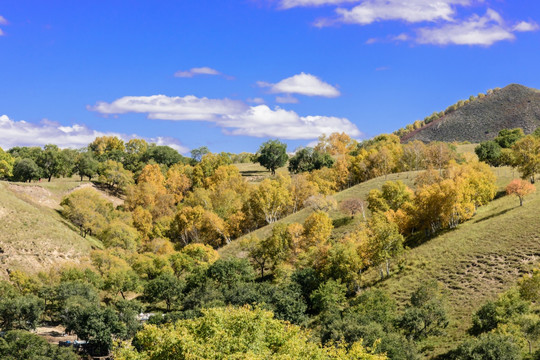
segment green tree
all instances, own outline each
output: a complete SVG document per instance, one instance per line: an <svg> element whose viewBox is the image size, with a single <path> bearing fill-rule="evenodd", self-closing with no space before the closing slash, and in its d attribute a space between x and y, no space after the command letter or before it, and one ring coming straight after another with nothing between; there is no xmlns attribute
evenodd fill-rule
<svg viewBox="0 0 540 360"><path fill-rule="evenodd" d="M501 155L501 146L495 141L487 141L481 143L475 148L475 152L478 156L479 160L487 163L492 166L499 166L501 163L500 159Z"/></svg>
<svg viewBox="0 0 540 360"><path fill-rule="evenodd" d="M6 152L0 147L0 179L7 178L11 177L13 174L13 165L14 167L15 160L12 155Z"/></svg>
<svg viewBox="0 0 540 360"><path fill-rule="evenodd" d="M45 305L43 300L33 295L23 295L25 296L5 297L0 298L0 328L4 330L21 329L30 330L35 328L44 310Z"/></svg>
<svg viewBox="0 0 540 360"><path fill-rule="evenodd" d="M422 285L411 295L410 305L406 309L402 316L398 321L398 325L405 333L408 338L414 340L421 340L431 336L441 334L443 329L447 327L449 322L442 296L437 283L433 281Z"/></svg>
<svg viewBox="0 0 540 360"><path fill-rule="evenodd" d="M196 162L200 162L205 155L211 152L210 151L207 146L203 146L198 148L197 148L190 151L190 152L192 159L196 161Z"/></svg>
<svg viewBox="0 0 540 360"><path fill-rule="evenodd" d="M275 175L275 171L276 169L285 165L288 159L288 156L286 152L288 146L278 140L269 140L261 145L256 155L256 161L260 163L260 165L266 168L272 172L272 175Z"/></svg>
<svg viewBox="0 0 540 360"><path fill-rule="evenodd" d="M297 151L294 156L289 159L289 164L288 168L290 172L295 173L307 172L320 169L323 167L330 167L334 164L334 160L330 154L326 153L322 153L310 147L308 147Z"/></svg>
<svg viewBox="0 0 540 360"><path fill-rule="evenodd" d="M520 349L516 342L511 336L494 333L487 333L477 338L469 340L460 345L458 348L450 353L450 358L456 360L521 360L522 358Z"/></svg>
<svg viewBox="0 0 540 360"><path fill-rule="evenodd" d="M42 170L43 175L48 178L49 183L53 176L57 176L62 169L63 163L63 157L61 156L61 152L57 145L49 144L44 146L44 150L40 154L37 160L37 164Z"/></svg>
<svg viewBox="0 0 540 360"><path fill-rule="evenodd" d="M17 161L13 169L13 176L16 181L20 181L24 182L33 180L37 179L41 177L41 170L36 163L32 159L28 158L24 158Z"/></svg>
<svg viewBox="0 0 540 360"><path fill-rule="evenodd" d="M88 177L89 181L96 175L99 167L99 162L94 159L92 152L86 151L78 154L75 160L74 168L76 173L80 176L82 182L83 177Z"/></svg>
<svg viewBox="0 0 540 360"><path fill-rule="evenodd" d="M510 148L519 140L525 136L523 130L520 128L516 128L514 129L504 129L500 131L498 135L494 140L495 142L499 144L501 148Z"/></svg>
<svg viewBox="0 0 540 360"><path fill-rule="evenodd" d="M183 289L185 285L183 281L180 280L172 274L164 273L147 283L144 290L145 297L154 303L161 301L165 301L166 305L167 311L171 311L171 306L181 297Z"/></svg>
<svg viewBox="0 0 540 360"><path fill-rule="evenodd" d="M151 144L142 158L143 162L147 163L152 160L159 164L162 164L169 167L177 163L183 162L184 158L178 151L168 146Z"/></svg>
<svg viewBox="0 0 540 360"><path fill-rule="evenodd" d="M59 347L59 346L50 344L43 338L37 335L25 331L17 330L7 332L0 337L0 358L4 360L75 360L79 359L72 349Z"/></svg>

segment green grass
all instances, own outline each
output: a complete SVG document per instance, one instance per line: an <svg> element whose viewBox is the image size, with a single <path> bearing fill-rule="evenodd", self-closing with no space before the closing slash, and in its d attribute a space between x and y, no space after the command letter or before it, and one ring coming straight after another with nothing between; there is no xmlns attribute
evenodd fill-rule
<svg viewBox="0 0 540 360"><path fill-rule="evenodd" d="M88 261L88 255L92 248L98 248L102 246L100 242L90 237L86 238L81 237L77 229L71 224L61 217L57 210L53 209L47 202L40 204L42 198L46 200L47 193L54 198L79 185L68 181L57 181L49 183L14 184L16 189L20 190L20 186L34 186L31 190L38 194L12 190L13 186L6 182L0 182L0 249L0 278L7 276L6 269L17 269L32 272L43 270L64 263L79 263Z"/></svg>
<svg viewBox="0 0 540 360"><path fill-rule="evenodd" d="M251 182L259 182L263 180L272 176L270 171L263 167L257 163L236 163L238 164L233 164L239 168L241 175ZM285 166L277 169L276 172L277 174L281 173L288 174L287 164Z"/></svg>

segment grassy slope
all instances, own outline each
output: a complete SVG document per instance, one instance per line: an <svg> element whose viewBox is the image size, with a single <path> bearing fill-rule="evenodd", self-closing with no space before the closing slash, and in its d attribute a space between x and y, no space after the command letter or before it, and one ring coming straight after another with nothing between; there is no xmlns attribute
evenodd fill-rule
<svg viewBox="0 0 540 360"><path fill-rule="evenodd" d="M66 193L81 184L77 182L64 180L49 183L29 184L10 184L6 182L0 182L0 248L4 251L0 253L0 278L7 276L6 269L18 269L30 272L34 272L45 269L53 265L70 262L77 263L87 261L87 256L92 247L101 247L100 243L93 239L79 236L78 230L62 218L56 210L49 205L56 203ZM26 191L20 191L22 185ZM29 188L32 192L26 192Z"/></svg>
<svg viewBox="0 0 540 360"><path fill-rule="evenodd" d="M444 287L448 300L451 323L445 335L434 339L435 349L431 355L436 355L447 351L462 341L471 322L471 314L487 300L496 298L500 294L514 285L519 278L532 269L540 257L540 214L537 210L540 206L540 190L526 199L524 206L520 207L516 197L501 196L485 207L480 208L476 216L456 229L442 234L417 247L406 252L396 272L383 282L379 282L376 271L368 272L365 276L366 285L379 287L386 290L403 305L408 299L411 292L423 282L434 279L440 282ZM371 180L336 194L335 198L339 201L349 198L358 197L365 199L369 190L381 187L386 180L401 180L411 187L415 173L401 173ZM497 184L500 192L514 178L520 175L510 168L498 168L493 170L497 177ZM224 257L242 255L240 243L236 240L219 251ZM303 222L311 211L306 209L280 220L286 223ZM334 237L338 237L354 228L355 222L334 229ZM266 226L254 232L259 238L269 236L272 226ZM475 144L458 146L459 153L473 153ZM330 215L335 220L343 218L343 214L334 210Z"/></svg>
<svg viewBox="0 0 540 360"><path fill-rule="evenodd" d="M366 198L370 190L375 188L380 189L386 181L393 181L400 180L412 188L415 175L413 171L408 173L391 174L386 177L380 177L352 187L336 194L334 196L338 202L351 198ZM229 244L219 250L220 254L224 257L241 256L241 239L234 240ZM278 221L277 223L303 223L307 217L311 214L312 209L303 209ZM270 235L274 224L270 224L255 231L249 235L255 235L261 239ZM355 222L350 223L346 223L342 226L337 226L334 230L333 236L338 236L349 231L354 228ZM338 210L329 212L331 217L336 223L349 217ZM357 217L357 221L361 220Z"/></svg>

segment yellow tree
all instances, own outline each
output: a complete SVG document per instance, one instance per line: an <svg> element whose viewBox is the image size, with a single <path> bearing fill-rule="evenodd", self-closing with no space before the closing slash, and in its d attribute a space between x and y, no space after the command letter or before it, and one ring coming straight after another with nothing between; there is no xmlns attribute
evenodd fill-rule
<svg viewBox="0 0 540 360"><path fill-rule="evenodd" d="M328 214L324 212L320 211L316 211L307 217L304 223L304 245L302 246L305 250L311 246L316 246L327 243L332 233L333 227L332 221Z"/></svg>
<svg viewBox="0 0 540 360"><path fill-rule="evenodd" d="M292 204L291 194L288 189L290 178L288 179L281 175L280 174L276 180L265 179L259 184L251 194L249 200L252 205L255 217L259 219L262 218L269 224L273 223L285 215Z"/></svg>
<svg viewBox="0 0 540 360"><path fill-rule="evenodd" d="M424 156L426 149L426 145L420 141L416 140L403 145L403 154L401 160L403 170L411 171L415 171L421 169L425 167L425 160Z"/></svg>
<svg viewBox="0 0 540 360"><path fill-rule="evenodd" d="M540 137L536 137L532 135L528 135L515 143L513 147L512 146L514 163L517 167L524 179L529 178L531 183L534 183L536 174L540 173Z"/></svg>
<svg viewBox="0 0 540 360"><path fill-rule="evenodd" d="M289 190L291 194L292 206L292 212L296 212L304 207L305 201L312 196L319 193L318 185L313 182L308 180L307 176L304 174L299 174L292 177L291 182L289 186Z"/></svg>
<svg viewBox="0 0 540 360"><path fill-rule="evenodd" d="M348 135L343 132L339 133L335 132L327 136L323 134L319 137L319 141L314 150L332 155L342 155L347 154L356 148L357 144L357 141L353 139Z"/></svg>
<svg viewBox="0 0 540 360"><path fill-rule="evenodd" d="M165 187L166 185L167 192L173 195L176 204L180 203L184 198L184 197L191 187L193 183L187 174L186 168L188 166L180 164L175 164L169 169L167 173Z"/></svg>
<svg viewBox="0 0 540 360"><path fill-rule="evenodd" d="M102 155L108 153L112 151L119 151L123 152L125 149L124 141L114 136L103 136L101 137L97 137L93 142L89 144L89 149L98 155Z"/></svg>
<svg viewBox="0 0 540 360"><path fill-rule="evenodd" d="M7 178L13 176L13 168L15 161L13 157L8 153L6 152L0 147L0 179L3 178Z"/></svg>

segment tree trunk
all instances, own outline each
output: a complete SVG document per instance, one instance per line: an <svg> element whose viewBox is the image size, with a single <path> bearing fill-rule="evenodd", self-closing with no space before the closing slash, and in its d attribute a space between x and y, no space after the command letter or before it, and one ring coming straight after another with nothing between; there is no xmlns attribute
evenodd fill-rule
<svg viewBox="0 0 540 360"><path fill-rule="evenodd" d="M387 276L390 276L390 261L388 258L386 261L386 272Z"/></svg>
<svg viewBox="0 0 540 360"><path fill-rule="evenodd" d="M51 182L52 176L51 174L48 178L48 182Z"/></svg>
<svg viewBox="0 0 540 360"><path fill-rule="evenodd" d="M520 206L523 206L523 197L520 196L519 198L520 202Z"/></svg>

